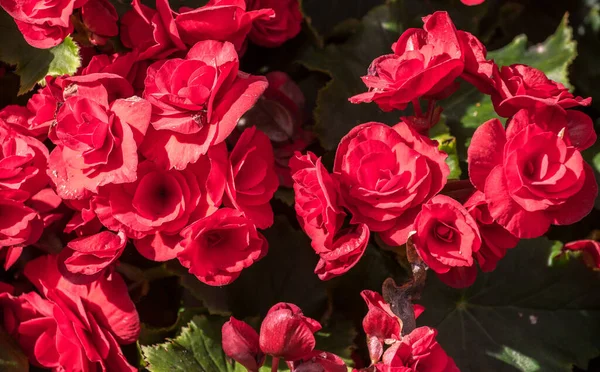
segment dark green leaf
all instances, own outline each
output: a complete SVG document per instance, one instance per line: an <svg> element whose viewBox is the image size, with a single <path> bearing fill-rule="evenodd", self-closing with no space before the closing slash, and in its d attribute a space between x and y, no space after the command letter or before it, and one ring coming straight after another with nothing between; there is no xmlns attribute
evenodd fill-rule
<svg viewBox="0 0 600 372"><path fill-rule="evenodd" d="M25 372L29 371L29 364L27 356L25 356L19 347L6 331L0 327L0 371L9 372Z"/></svg>
<svg viewBox="0 0 600 372"><path fill-rule="evenodd" d="M379 5L383 4L386 0L356 0L349 2L346 0L330 0L326 1L318 0L302 0L301 5L306 21L322 36L328 36L335 28L339 24L350 19L360 20L369 10Z"/></svg>
<svg viewBox="0 0 600 372"><path fill-rule="evenodd" d="M323 147L329 150L335 149L342 137L358 124L370 121L378 121L390 124L398 123L400 114L398 112L386 113L380 110L376 104L352 105L347 98L367 90L359 77L366 74L367 69L373 59L381 55L391 53L391 46L398 36L398 24L392 16L393 12L391 4L374 8L363 19L362 26L345 44L329 44L323 49L312 47L301 57L300 62L311 70L324 72L330 75L332 79L326 86L319 91L316 108L314 112L316 124L315 129Z"/></svg>
<svg viewBox="0 0 600 372"><path fill-rule="evenodd" d="M175 323L168 327L162 327L158 328L149 326L145 324L142 324L141 331L138 341L141 345L149 345L161 342L167 337L177 332L181 328L190 322L193 317L201 312L201 309L193 308L183 308L179 310L177 319Z"/></svg>
<svg viewBox="0 0 600 372"><path fill-rule="evenodd" d="M548 267L548 257L555 243L545 238L524 240L514 249L510 250L494 272L480 275L473 286L464 290L453 289L440 282L435 275L430 275L421 302L427 309L418 320L420 324L438 328L438 341L455 360L461 371L571 371L572 363L584 368L590 359L600 354L600 296L598 274L588 269L579 261L571 260L555 267Z"/></svg>
<svg viewBox="0 0 600 372"><path fill-rule="evenodd" d="M336 319L315 334L316 342L316 349L333 353L342 358L347 365L353 364L351 357L352 351L354 348L354 340L357 335L357 333L351 321L341 320L336 318Z"/></svg>
<svg viewBox="0 0 600 372"><path fill-rule="evenodd" d="M16 72L21 78L19 94L24 94L31 90L36 84L44 79L46 75L55 76L74 74L81 64L79 56L79 48L69 36L59 45L49 49L38 49L31 46L26 42L13 20L6 12L2 11L0 14L0 34L3 38L3 42L0 45L0 60L11 65L16 65Z"/></svg>
<svg viewBox="0 0 600 372"><path fill-rule="evenodd" d="M143 355L148 364L147 368L152 372L173 372L177 371L188 372L240 372L245 371L244 367L228 359L222 350L221 341L221 328L226 319L222 317L210 316L196 316L186 327L182 328L181 334L174 339L162 344L151 346L142 346Z"/></svg>

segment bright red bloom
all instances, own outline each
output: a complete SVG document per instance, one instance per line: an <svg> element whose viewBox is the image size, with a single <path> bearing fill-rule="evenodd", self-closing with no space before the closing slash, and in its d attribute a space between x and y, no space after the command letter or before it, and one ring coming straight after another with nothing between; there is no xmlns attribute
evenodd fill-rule
<svg viewBox="0 0 600 372"><path fill-rule="evenodd" d="M111 100L112 85L123 86L131 93L131 87L123 77L103 73L71 78L84 80L82 87L75 83L75 94L68 96L57 114L57 124L51 129L50 138L57 146L51 153L49 161L48 174L57 187L57 193L64 199L80 199L85 197L85 191L97 192L99 186L131 182L136 179L136 171L138 163L137 148L149 124L151 105L139 97ZM103 76L107 77L106 86L99 80L92 80ZM85 86L92 81L98 81L91 84L87 90ZM121 93L121 89L114 92Z"/></svg>
<svg viewBox="0 0 600 372"><path fill-rule="evenodd" d="M420 206L443 188L450 170L444 160L448 156L439 150L435 142L419 134L403 122L391 127L381 123L372 122L359 125L351 130L341 141L337 149L333 172L339 179L344 205L352 214L352 223L364 223L373 231L377 231L388 244L400 245L405 243L411 226L415 217L420 210Z"/></svg>
<svg viewBox="0 0 600 372"><path fill-rule="evenodd" d="M486 0L461 0L462 3L468 6L473 6L481 4Z"/></svg>
<svg viewBox="0 0 600 372"><path fill-rule="evenodd" d="M579 151L570 145L560 136L537 125L523 125L529 119L525 116L519 119L513 131L509 122L507 133L498 119L487 121L476 130L468 150L469 175L473 185L485 194L485 200L492 218L512 234L520 238L533 238L543 235L551 225L565 225L577 222L589 213L593 207L598 188L592 169L583 159Z"/></svg>
<svg viewBox="0 0 600 372"><path fill-rule="evenodd" d="M264 19L269 19L275 17L275 12L271 9L263 9L246 11L246 4L245 0L210 0L207 4L196 9L186 8L180 8L180 14L174 19L182 39L188 45L193 45L200 41L210 40L225 41L232 43L237 51L241 51L245 40L252 27L253 22Z"/></svg>
<svg viewBox="0 0 600 372"><path fill-rule="evenodd" d="M452 268L473 266L473 255L481 248L481 238L476 221L460 203L446 195L437 195L422 206L422 210L417 216L414 223L415 234L410 237L417 251L425 263L434 271L439 274L445 274Z"/></svg>
<svg viewBox="0 0 600 372"><path fill-rule="evenodd" d="M23 247L35 243L40 237L44 227L41 218L35 210L23 204L28 197L27 193L16 190L0 190L0 224L0 250L6 250L3 254L5 262L4 266L7 270L20 257Z"/></svg>
<svg viewBox="0 0 600 372"><path fill-rule="evenodd" d="M240 210L260 229L266 229L272 225L274 216L270 202L279 184L277 175L274 169L274 161L273 150L268 137L254 127L245 129L229 156L229 167L226 191L225 205Z"/></svg>
<svg viewBox="0 0 600 372"><path fill-rule="evenodd" d="M589 106L591 103L591 98L574 97L563 84L550 80L542 71L526 65L515 64L510 66L504 66L500 69L496 68L494 73L495 89L491 96L495 111L502 117L510 117L521 109L528 109L532 111L545 106L558 106L564 109L580 106Z"/></svg>
<svg viewBox="0 0 600 372"><path fill-rule="evenodd" d="M292 362L288 362L288 365L292 371L297 372L347 372L348 368L343 360L338 356L329 352L314 350L314 351L301 359Z"/></svg>
<svg viewBox="0 0 600 372"><path fill-rule="evenodd" d="M265 354L261 351L259 343L259 335L251 326L244 322L236 319L230 316L230 320L223 325L222 330L222 345L224 353L231 358L242 365L250 372L256 372L263 364L265 360Z"/></svg>
<svg viewBox="0 0 600 372"><path fill-rule="evenodd" d="M298 153L290 161L290 168L293 173L295 197L295 207L298 220L303 229L311 239L311 245L320 258L315 270L320 279L327 280L344 273L351 269L361 258L368 243L370 232L366 225L362 224L344 229L342 227L346 214L342 209L337 180L333 179L322 164L321 159L316 157L313 153L309 152L303 156Z"/></svg>
<svg viewBox="0 0 600 372"><path fill-rule="evenodd" d="M248 267L265 256L268 249L268 242L256 229L252 222L239 211L228 208L221 208L211 215L193 223L181 231L182 240L175 249L179 252L177 257L183 266L189 269L190 273L196 276L201 281L212 286L220 286L229 284L239 277L242 270Z"/></svg>
<svg viewBox="0 0 600 372"><path fill-rule="evenodd" d="M457 87L453 82L462 74L464 67L464 59L456 29L447 12L436 12L423 18L424 25L422 29L413 28L406 30L392 47L394 54L390 54L379 57L373 61L368 71L368 75L362 78L369 91L350 98L351 103L376 102L383 111L390 111L396 109L401 110L405 109L408 103L421 97L435 99L445 98Z"/></svg>
<svg viewBox="0 0 600 372"><path fill-rule="evenodd" d="M213 145L221 143L232 132L241 116L253 105L267 87L266 78L248 75L238 70L239 62L237 54L232 44L215 41L202 41L191 48L185 59L176 58L157 62L149 67L145 83L146 87L143 95L153 106L151 127L144 140L141 150L145 157L154 161L167 168L184 169L189 163L193 163Z"/></svg>
<svg viewBox="0 0 600 372"><path fill-rule="evenodd" d="M304 150L314 138L313 133L303 130L304 115L303 111L305 100L303 93L295 82L285 73L278 71L272 71L265 75L268 81L268 87L253 107L245 113L238 123L237 128L228 139L234 142L244 128L251 126L255 126L269 137L274 150L275 162L275 168L282 186L291 188L293 184L288 163L295 152Z"/></svg>
<svg viewBox="0 0 600 372"><path fill-rule="evenodd" d="M266 47L276 47L293 38L301 31L302 17L298 0L246 0L247 9L250 11L257 10L267 10L270 8L275 12L275 16L271 18L263 17L258 18L253 22L249 37L252 42L258 45Z"/></svg>
<svg viewBox="0 0 600 372"><path fill-rule="evenodd" d="M64 232L69 233L74 232L78 237L93 235L101 230L102 226L95 213L91 204L91 198L80 200L73 199L64 201L68 207L76 211L66 225Z"/></svg>
<svg viewBox="0 0 600 372"><path fill-rule="evenodd" d="M311 151L304 155L297 153L290 161L290 167L294 182L295 202L294 206L299 224L305 232L311 239L313 248L317 251L324 246L331 246L336 233L342 226L346 214L341 207L342 203L338 181L332 177L321 162L321 158L317 158Z"/></svg>
<svg viewBox="0 0 600 372"><path fill-rule="evenodd" d="M45 145L41 142L34 138L18 133L4 124L0 118L0 190L19 190L25 192L28 196L32 196L48 185L49 179L45 171L47 166L49 154Z"/></svg>
<svg viewBox="0 0 600 372"><path fill-rule="evenodd" d="M90 41L95 45L105 45L109 38L119 35L119 30L117 23L118 19L118 15L113 5L107 0L87 0L81 9L81 14L84 25L90 33Z"/></svg>
<svg viewBox="0 0 600 372"><path fill-rule="evenodd" d="M486 272L493 271L496 267L498 261L505 256L507 250L515 247L520 240L494 221L490 213L488 207L485 201L485 194L477 190L467 201L464 205L471 215L476 220L482 240L481 248L474 254L482 271Z"/></svg>
<svg viewBox="0 0 600 372"><path fill-rule="evenodd" d="M403 338L401 342L397 342L387 349L383 356L383 362L376 365L376 371L381 372L390 372L394 371L411 372L460 372L453 359L449 357L436 340L437 330L427 327L419 327L414 330Z"/></svg>
<svg viewBox="0 0 600 372"><path fill-rule="evenodd" d="M570 242L564 245L562 249L563 252L574 251L581 252L582 254L584 263L589 267L600 271L600 242L592 240L580 240L576 241Z"/></svg>
<svg viewBox="0 0 600 372"><path fill-rule="evenodd" d="M314 333L321 329L321 325L314 319L304 316L300 308L294 304L284 303L278 303L271 308L262 322L260 332L260 346L262 351L275 357L283 359L287 361L294 361L308 356L313 350L315 346L315 340Z"/></svg>
<svg viewBox="0 0 600 372"><path fill-rule="evenodd" d="M144 89L144 81L146 77L146 70L150 63L148 60L140 60L140 56L136 50L128 53L115 53L111 55L101 54L93 56L87 66L80 71L79 75L87 75L97 73L104 73L115 74L124 77L130 83L134 90L135 94L141 96Z"/></svg>
<svg viewBox="0 0 600 372"><path fill-rule="evenodd" d="M133 9L125 13L120 20L121 25L120 34L121 40L126 47L133 49L138 52L140 60L165 58L177 51L186 49L180 37L174 21L174 13L171 9L168 0L156 0L156 10L142 4L140 0L133 0L132 5Z"/></svg>
<svg viewBox="0 0 600 372"><path fill-rule="evenodd" d="M181 239L179 232L192 221L212 214L221 203L225 185L226 149L224 145L212 147L207 155L203 156L195 163L189 165L184 171L165 170L148 160L139 164L136 182L120 185L110 184L100 189L98 195L93 200L94 210L102 224L112 231L123 231L126 236L134 239L135 246L142 255L156 261L165 261L176 257L178 250L177 245Z"/></svg>
<svg viewBox="0 0 600 372"><path fill-rule="evenodd" d="M507 136L511 137L514 134L529 125L535 125L545 131L552 132L561 137L568 146L572 146L577 150L582 151L592 146L596 141L597 137L592 119L586 114L582 112L574 110L565 110L558 106L542 106L533 111L523 109L517 112L509 121L507 127Z"/></svg>
<svg viewBox="0 0 600 372"><path fill-rule="evenodd" d="M367 336L367 343L371 361L372 363L376 363L381 357L383 353L383 348L385 343L391 343L401 339L402 322L392 311L390 305L386 303L381 295L376 292L368 290L362 290L361 295L368 307L368 312L362 322L363 328Z"/></svg>
<svg viewBox="0 0 600 372"><path fill-rule="evenodd" d="M60 253L59 258L59 264L76 277L77 282L90 282L97 279L101 275L121 256L127 242L127 239L122 231L117 234L107 231L103 231L94 235L73 239L67 245Z"/></svg>
<svg viewBox="0 0 600 372"><path fill-rule="evenodd" d="M45 0L41 1L33 0L22 1L12 0L0 0L0 5L14 20L25 39L31 46L44 49L53 47L61 43L66 36L73 31L73 25L70 20L75 4L76 0Z"/></svg>
<svg viewBox="0 0 600 372"><path fill-rule="evenodd" d="M81 370L92 371L136 371L128 362L120 351L119 344L134 343L139 334L140 328L139 318L134 305L128 295L126 284L116 272L107 278L102 278L88 285L73 285L58 273L56 258L51 256L45 256L32 261L25 267L25 274L44 295L46 300L32 292L16 297L4 294L0 296L0 305L4 310L4 325L9 333L15 338L34 364L58 370L73 371Z"/></svg>

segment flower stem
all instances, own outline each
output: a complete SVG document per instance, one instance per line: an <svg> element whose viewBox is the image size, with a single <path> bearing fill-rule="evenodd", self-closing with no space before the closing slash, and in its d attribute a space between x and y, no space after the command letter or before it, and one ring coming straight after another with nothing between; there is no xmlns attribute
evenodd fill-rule
<svg viewBox="0 0 600 372"><path fill-rule="evenodd" d="M412 102L414 110L415 116L418 117L423 117L423 113L421 109L420 103L418 99L413 99Z"/></svg>
<svg viewBox="0 0 600 372"><path fill-rule="evenodd" d="M273 357L272 359L272 363L271 372L277 372L278 370L279 362L279 358L277 357Z"/></svg>

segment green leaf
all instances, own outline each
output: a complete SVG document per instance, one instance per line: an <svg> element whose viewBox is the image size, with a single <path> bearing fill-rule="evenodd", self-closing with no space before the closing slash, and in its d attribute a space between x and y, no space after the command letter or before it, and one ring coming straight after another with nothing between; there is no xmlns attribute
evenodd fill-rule
<svg viewBox="0 0 600 372"><path fill-rule="evenodd" d="M181 334L174 339L162 344L151 346L142 346L142 350L145 360L148 364L147 368L152 372L173 372L177 371L192 372L241 372L247 370L242 366L233 362L224 354L221 344L221 327L227 319L220 317L203 315L194 317L187 327L182 328Z"/></svg>
<svg viewBox="0 0 600 372"><path fill-rule="evenodd" d="M31 46L26 42L13 20L6 12L2 11L0 14L0 34L3 38L3 42L0 45L0 60L10 65L16 65L16 72L20 77L21 80L18 95L24 94L31 90L37 82L42 82L45 76L52 76L69 75L74 74L81 64L78 45L73 41L71 37L67 37L61 44L49 49L38 49Z"/></svg>
<svg viewBox="0 0 600 372"><path fill-rule="evenodd" d="M494 60L498 65L508 65L517 63L529 65L545 72L550 79L560 82L569 88L568 68L577 55L577 43L573 39L573 32L568 23L568 15L565 14L555 33L549 37L542 43L527 48L527 37L524 35L517 36L510 44L498 50L489 53L488 57Z"/></svg>
<svg viewBox="0 0 600 372"><path fill-rule="evenodd" d="M347 98L367 90L360 77L366 74L367 69L373 59L381 55L391 53L391 46L398 38L398 23L393 17L392 5L385 5L373 9L363 18L362 25L354 35L346 42L342 44L329 44L323 49L314 46L308 49L298 61L311 70L323 72L329 74L332 79L325 87L320 90L317 99L317 106L314 112L315 118L315 130L324 148L331 150L336 148L341 138L345 135L355 126L364 122L377 121L392 124L398 123L400 114L398 112L386 113L380 110L376 104L366 104L354 105L349 102Z"/></svg>
<svg viewBox="0 0 600 372"><path fill-rule="evenodd" d="M568 23L567 15L565 15L554 34L550 36L542 43L527 48L527 37L523 35L517 36L512 42L500 49L489 52L488 57L500 65L508 65L517 63L526 64L539 69L546 73L548 77L570 87L568 76L568 68L577 55L576 41L573 40L572 30ZM495 113L490 97L482 94L471 85L463 83L458 91L449 98L441 102L448 125L452 128L452 132L456 135L458 142L466 145L458 149L461 158L466 158L466 147L476 128L488 120L495 118L505 121Z"/></svg>
<svg viewBox="0 0 600 372"><path fill-rule="evenodd" d="M166 337L170 336L192 320L193 317L201 312L201 308L183 308L179 310L176 322L172 325L167 327L160 327L160 328L148 326L147 324L142 324L140 334L138 341L140 345L149 345L163 341Z"/></svg>
<svg viewBox="0 0 600 372"><path fill-rule="evenodd" d="M354 364L351 357L352 351L355 348L354 341L357 335L357 331L349 320L339 319L336 317L326 326L315 334L316 344L316 349L333 353L340 357L348 365Z"/></svg>
<svg viewBox="0 0 600 372"><path fill-rule="evenodd" d="M279 302L289 302L298 305L306 315L318 318L327 300L325 285L313 272L319 258L312 249L308 238L303 232L292 227L285 216L276 216L274 226L263 232L269 244L269 251L264 258L243 271L239 278L231 284L223 287L212 287L204 284L195 277L188 274L185 269L170 267L181 275L181 283L213 313L228 313L235 309L236 317L242 318L259 315L264 316L273 305Z"/></svg>
<svg viewBox="0 0 600 372"><path fill-rule="evenodd" d="M598 288L598 274L588 269L578 260L570 260L554 267L548 267L548 257L556 243L545 238L524 240L514 249L510 250L494 272L480 274L472 287L462 290L453 289L440 282L435 275L430 274L421 302L427 310L418 319L419 324L434 327L438 330L438 340L463 372L476 371L541 371L546 372L571 371L573 364L585 368L590 358L600 355L600 292Z"/></svg>
<svg viewBox="0 0 600 372"><path fill-rule="evenodd" d="M450 169L450 173L447 179L460 179L461 174L462 174L457 153L457 147L456 138L448 134L442 134L431 138L438 141L440 150L446 152L448 155L446 162Z"/></svg>
<svg viewBox="0 0 600 372"><path fill-rule="evenodd" d="M23 354L20 348L5 330L0 326L0 370L4 372L25 372L29 371L29 364L27 356Z"/></svg>

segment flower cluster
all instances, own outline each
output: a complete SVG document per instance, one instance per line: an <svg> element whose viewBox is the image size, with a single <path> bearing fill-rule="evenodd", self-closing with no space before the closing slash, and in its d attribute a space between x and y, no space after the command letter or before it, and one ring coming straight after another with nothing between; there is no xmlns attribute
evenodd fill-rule
<svg viewBox="0 0 600 372"><path fill-rule="evenodd" d="M274 1L270 0L211 0L204 6L197 8L181 7L177 12L171 9L168 0L156 0L156 9L150 8L138 0L132 2L133 9L122 16L119 23L119 16L113 4L107 0L49 0L33 1L1 0L0 5L12 18L28 43L37 48L50 48L59 44L75 30L84 36L92 45L105 45L110 38L119 36L126 47L139 50L143 59L154 58L158 59L166 57L177 51L185 51L199 41L207 40L230 41L238 52L243 51L248 37L255 44L267 47L276 47L299 34L301 27L302 17L297 0Z"/></svg>
<svg viewBox="0 0 600 372"><path fill-rule="evenodd" d="M392 46L393 53L376 58L362 79L369 91L350 98L351 103L375 102L383 111L404 110L411 103L415 113L392 126L370 121L355 127L339 142L331 175L313 154L298 155L289 162L293 172L297 218L321 258L316 271L323 280L343 273L357 263L365 248L370 232L376 232L386 244L398 246L410 242L427 265L446 283L455 287L469 286L474 282L477 272L475 261L484 272L494 270L498 261L523 238L536 238L546 233L551 225L568 225L579 221L591 211L598 190L592 169L582 158L581 151L594 144L596 137L590 117L574 108L591 104L591 98L574 97L562 84L551 80L541 71L525 65L499 66L487 59L485 46L469 32L457 30L446 12L438 12L423 18L423 29L407 29ZM453 94L459 87L458 77L489 96L499 117L507 118L506 126L497 118L478 126L468 149L469 180L448 181L447 154L438 149L438 143L428 138L428 131L439 121L441 110L435 103ZM427 101L427 113L421 110L422 101ZM345 222L347 211L352 217Z"/></svg>
<svg viewBox="0 0 600 372"><path fill-rule="evenodd" d="M329 352L315 350L316 343L314 333L321 329L321 325L316 320L306 317L296 305L285 303L278 303L271 308L262 322L259 334L248 324L233 317L222 326L222 345L226 355L242 365L250 372L256 372L265 362L266 356L270 354L274 366L278 365L280 358L286 362L291 371L298 372L320 371L331 372L344 372L348 370L344 361L338 356ZM421 372L459 372L454 362L436 341L437 331L428 327L419 327L409 331L403 329L402 320L393 313L390 306L378 292L365 290L361 294L368 307L368 312L362 323L367 339L367 344L371 360L371 367L354 371L388 372L392 371ZM416 318L424 311L423 307L414 304ZM384 353L384 344L388 346Z"/></svg>
<svg viewBox="0 0 600 372"><path fill-rule="evenodd" d="M40 294L1 284L0 309L6 329L19 343L33 364L55 370L118 371L135 370L124 358L118 346L136 341L140 329L138 316L124 281L114 269L128 245L153 262L177 259L189 272L208 285L219 286L233 282L243 270L267 255L268 245L260 230L271 227L274 217L270 202L281 181L291 179L287 162L294 149L303 149L311 139L301 133L303 94L284 72L271 72L266 78L239 71L240 59L248 39L261 46L276 47L299 33L302 19L297 1L212 0L197 9L182 8L174 13L166 0L156 1L156 11L135 0L131 9L120 18L107 0L2 1L0 5L12 16L29 44L44 49L59 44L73 29L84 30L92 45L102 45L117 34L131 51L91 56L75 76L49 77L25 106L10 105L0 110L0 257L6 269L16 265L25 247L34 246L50 254L19 264ZM263 121L250 110L259 100L274 121L274 131L260 125ZM274 151L272 141L278 130L289 134ZM30 258L41 254L33 249Z"/></svg>

